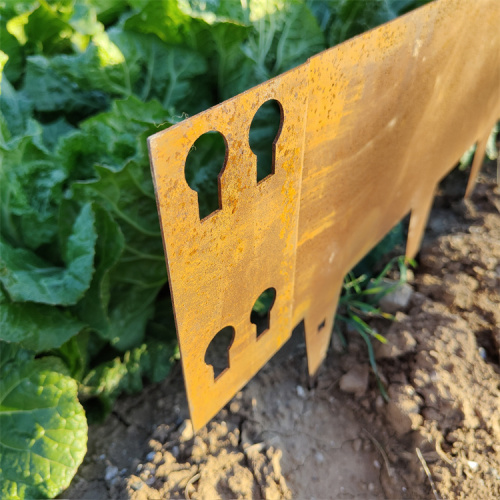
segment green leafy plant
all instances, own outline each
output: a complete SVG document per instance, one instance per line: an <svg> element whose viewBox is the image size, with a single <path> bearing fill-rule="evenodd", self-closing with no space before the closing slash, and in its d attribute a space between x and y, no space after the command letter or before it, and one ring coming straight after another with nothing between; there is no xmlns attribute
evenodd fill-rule
<svg viewBox="0 0 500 500"><path fill-rule="evenodd" d="M415 268L416 264L413 260L408 261L403 257L394 257L376 277L370 279L369 274L356 275L353 271L349 272L344 281L342 293L339 303L339 311L335 318L344 323L362 337L366 344L370 364L376 377L379 388L384 398L388 398L379 376L373 348L372 338L384 344L388 341L366 322L370 318L381 318L394 320L394 316L381 310L378 304L383 297L393 292L403 284L407 282L407 263ZM387 281L386 277L393 269L396 264L399 269L399 279L394 281ZM347 341L340 329L336 327L335 332L340 338L343 346L347 347Z"/></svg>
<svg viewBox="0 0 500 500"><path fill-rule="evenodd" d="M178 355L161 238L145 139L150 135L299 64L324 48L387 20L425 1L389 0L374 2L361 10L358 0L251 0L247 2L188 0L7 0L0 4L0 319L1 378L0 387L0 494L1 498L53 497L66 487L84 456L88 418L103 418L120 394L140 390L144 383L164 379ZM202 190L221 166L209 156L195 164L193 181ZM269 134L266 120L256 121L254 152L259 152L259 138Z"/></svg>

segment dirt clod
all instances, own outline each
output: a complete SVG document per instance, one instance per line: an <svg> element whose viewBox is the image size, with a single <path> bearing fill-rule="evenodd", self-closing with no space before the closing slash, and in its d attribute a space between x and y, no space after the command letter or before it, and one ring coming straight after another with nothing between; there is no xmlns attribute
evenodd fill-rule
<svg viewBox="0 0 500 500"><path fill-rule="evenodd" d="M407 318L406 314L400 313L396 314L395 322L391 324L390 328L385 336L387 343L377 343L375 347L375 355L377 359L390 358L395 358L414 352L417 345L417 343L414 337L410 331L402 326L403 320Z"/></svg>
<svg viewBox="0 0 500 500"><path fill-rule="evenodd" d="M422 417L419 412L420 410L419 398L415 394L411 386L391 385L388 392L390 400L387 406L386 415L387 420L398 435L402 436L407 433L418 428L422 421Z"/></svg>

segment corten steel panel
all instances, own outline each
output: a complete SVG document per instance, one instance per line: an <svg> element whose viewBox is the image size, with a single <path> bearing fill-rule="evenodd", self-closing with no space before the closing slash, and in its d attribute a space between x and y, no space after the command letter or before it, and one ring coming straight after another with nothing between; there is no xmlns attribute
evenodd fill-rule
<svg viewBox="0 0 500 500"><path fill-rule="evenodd" d="M491 128L500 116L500 0L440 0L309 59L305 64L150 138L150 148L188 399L195 428L202 426L228 401L285 342L294 326L304 319L309 371L313 375L326 354L343 277L398 221L411 211L407 256L412 258L418 250L437 185L471 144L478 141L478 150L472 166L467 193L472 189ZM228 162L220 181L221 210L203 221L199 220L196 194L184 180L184 161L195 139L208 130L219 130L227 140ZM256 186L256 160L248 145L248 131L255 112L267 99L278 99L283 109L283 127L276 146L275 174ZM214 382L212 369L203 362L206 350L214 335L224 326L233 326L237 333L229 351L230 367ZM258 295L269 286L277 289L277 299L272 311L270 330L256 340L255 327L250 321L250 310Z"/></svg>
<svg viewBox="0 0 500 500"><path fill-rule="evenodd" d="M288 339L292 330L293 286L294 281L303 148L307 99L307 67L301 67L253 89L239 96L151 137L149 144L163 234L180 349L189 404L194 427L201 427L247 382ZM226 143L226 164L219 178L220 209L200 222L197 195L186 183L184 170L186 158L194 142L203 134L214 130L222 134ZM282 126L275 144L275 173L257 183L257 160L249 145L249 129L255 114L261 105L271 99L278 100L282 108ZM229 368L214 381L214 370L204 362L206 350L217 332L228 326L234 327L235 333L229 352ZM272 308L269 329L257 338L256 325L249 320L253 305L262 292L271 287L276 290L276 298Z"/></svg>
<svg viewBox="0 0 500 500"><path fill-rule="evenodd" d="M309 59L309 92L299 225L299 238L295 290L294 324L305 318L305 326L309 373L314 374L325 355L330 339L337 301L345 274L400 220L411 211L407 256L412 258L417 252L438 183L451 170L468 147L476 141L480 142L471 177L471 186L483 157L487 138L495 122L500 116L500 0L463 1L441 0Z"/></svg>

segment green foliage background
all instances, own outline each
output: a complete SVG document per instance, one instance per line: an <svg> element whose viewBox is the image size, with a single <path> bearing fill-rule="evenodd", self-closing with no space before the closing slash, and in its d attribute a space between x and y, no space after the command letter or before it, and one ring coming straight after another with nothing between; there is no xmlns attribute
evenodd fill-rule
<svg viewBox="0 0 500 500"><path fill-rule="evenodd" d="M146 137L297 65L318 52L414 8L425 0L246 0L49 0L29 1L0 0L0 65L2 69L0 104L0 349L0 497L5 498L53 497L68 486L85 453L87 435L86 417L102 418L120 393L140 391L144 380L155 382L165 377L177 356L177 350L162 245L146 147ZM192 185L202 191L207 179L220 170L215 142L212 154L197 166ZM255 137L266 136L266 120L256 124Z"/></svg>

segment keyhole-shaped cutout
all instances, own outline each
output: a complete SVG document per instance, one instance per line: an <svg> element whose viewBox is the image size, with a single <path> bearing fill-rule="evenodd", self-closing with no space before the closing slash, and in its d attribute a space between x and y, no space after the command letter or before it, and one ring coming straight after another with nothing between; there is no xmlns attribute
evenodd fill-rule
<svg viewBox="0 0 500 500"><path fill-rule="evenodd" d="M214 373L214 380L216 380L223 372L229 368L229 350L234 340L235 332L234 328L231 326L227 326L219 331L214 337L210 343L205 354L204 360L206 364L213 367Z"/></svg>
<svg viewBox="0 0 500 500"><path fill-rule="evenodd" d="M189 187L198 193L198 202L200 219L207 217L215 211L221 209L220 184L219 179L224 169L226 163L227 147L224 137L218 132L207 132L199 137L192 146L186 159L185 168L185 177Z"/></svg>
<svg viewBox="0 0 500 500"><path fill-rule="evenodd" d="M275 168L275 145L279 138L283 123L283 110L281 105L278 101L273 99L266 102L258 109L252 121L249 134L249 144L252 151L257 156L257 182L260 182L270 175L274 174Z"/></svg>
<svg viewBox="0 0 500 500"><path fill-rule="evenodd" d="M270 322L271 310L275 302L276 296L276 290L273 288L268 288L257 299L253 307L250 318L251 322L257 326L257 338L270 328Z"/></svg>

